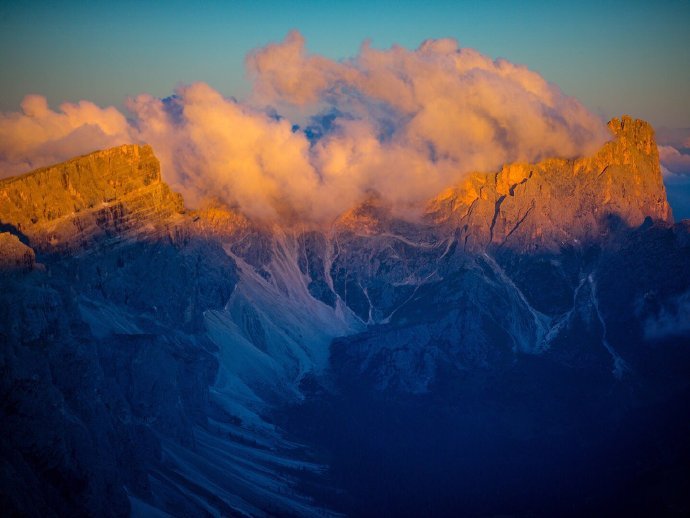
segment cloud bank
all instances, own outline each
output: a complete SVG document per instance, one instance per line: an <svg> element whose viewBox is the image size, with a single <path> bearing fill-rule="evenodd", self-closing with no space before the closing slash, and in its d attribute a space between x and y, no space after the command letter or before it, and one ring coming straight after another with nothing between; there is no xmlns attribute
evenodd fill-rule
<svg viewBox="0 0 690 518"><path fill-rule="evenodd" d="M660 128L657 133L657 138L660 161L662 166L662 171L667 179L675 177L690 177L690 128Z"/></svg>
<svg viewBox="0 0 690 518"><path fill-rule="evenodd" d="M26 172L36 168L58 162L89 151L129 142L133 137L130 133L131 127L123 114L113 107L103 109L88 101L82 101L76 104L66 103L60 105L57 111L50 110L46 98L38 95L27 95L21 104L21 112L0 114L0 178Z"/></svg>
<svg viewBox="0 0 690 518"><path fill-rule="evenodd" d="M128 100L129 119L115 108L101 108L87 101L63 104L54 112L42 96L26 96L20 112L0 114L0 176L12 175L96 149L128 142L146 142L153 146L162 163L164 177L192 206L210 195L219 197L255 218L328 222L373 192L400 208L415 206L472 171L492 171L507 162L534 161L551 156L572 157L592 153L610 136L602 121L535 72L501 59L494 61L473 50L460 48L454 40L428 40L414 51L395 46L388 50L375 50L365 43L355 57L340 62L307 52L301 34L292 31L284 41L255 50L247 58L247 68L255 86L249 100L241 103L225 97L204 83L179 87L172 96L163 100L144 94ZM292 122L278 113L291 113Z"/></svg>
<svg viewBox="0 0 690 518"><path fill-rule="evenodd" d="M682 153L674 147L669 145L658 145L659 155L661 163L668 172L678 175L690 175L690 154Z"/></svg>

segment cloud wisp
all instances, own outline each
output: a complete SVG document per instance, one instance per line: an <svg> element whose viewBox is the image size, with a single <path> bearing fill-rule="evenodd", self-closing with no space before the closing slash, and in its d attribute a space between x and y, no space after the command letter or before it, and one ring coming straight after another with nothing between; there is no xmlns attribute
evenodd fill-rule
<svg viewBox="0 0 690 518"><path fill-rule="evenodd" d="M660 160L666 171L672 174L690 176L690 154L682 153L674 147L669 145L658 145Z"/></svg>
<svg viewBox="0 0 690 518"><path fill-rule="evenodd" d="M428 40L414 51L395 46L387 50L375 50L365 43L355 57L340 62L307 52L302 35L293 31L282 41L253 51L247 58L247 67L255 88L245 103L227 98L202 82L178 88L173 96L162 100L144 93L128 100L129 119L115 108L102 108L85 101L51 110L42 96L26 96L21 112L0 114L0 177L16 174L96 149L129 142L149 142L161 160L164 178L193 205L209 195L219 197L252 217L268 220L327 222L373 193L400 208L413 207L473 171L492 171L511 161L535 161L549 156L574 157L593 152L610 136L603 122L534 71L501 59L495 61L473 50L460 48L454 40ZM278 113L291 113L292 122Z"/></svg>

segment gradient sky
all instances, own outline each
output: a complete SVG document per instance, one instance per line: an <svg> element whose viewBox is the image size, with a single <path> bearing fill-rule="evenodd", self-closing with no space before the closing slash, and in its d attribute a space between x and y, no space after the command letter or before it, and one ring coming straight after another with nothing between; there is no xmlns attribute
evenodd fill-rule
<svg viewBox="0 0 690 518"><path fill-rule="evenodd" d="M305 36L309 50L334 58L354 56L363 40L370 38L375 48L386 48L395 43L414 49L426 38L451 37L492 57L503 57L534 69L604 118L627 113L651 121L655 126L690 127L690 4L687 0L663 2L613 1L573 1L515 2L491 0L473 2L365 1L340 2L296 1L115 2L69 0L32 2L2 2L0 15L0 111L16 111L25 93L45 94L52 105L86 98L99 104L120 106L126 96L145 92L166 97L179 82L205 81L224 94L241 98L248 90L242 61L249 50L283 38L294 27Z"/></svg>

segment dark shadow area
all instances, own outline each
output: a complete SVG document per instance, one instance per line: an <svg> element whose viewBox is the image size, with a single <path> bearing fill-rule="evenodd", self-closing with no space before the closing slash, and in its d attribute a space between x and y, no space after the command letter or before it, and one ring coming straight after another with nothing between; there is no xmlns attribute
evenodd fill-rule
<svg viewBox="0 0 690 518"><path fill-rule="evenodd" d="M674 217L677 221L684 219L690 219L690 175L679 175L674 174L664 177L664 181L667 193L668 201L672 209Z"/></svg>
<svg viewBox="0 0 690 518"><path fill-rule="evenodd" d="M650 381L623 383L610 379L596 379L542 358L522 356L511 369L500 372L477 371L459 379L448 379L430 395L415 397L386 396L358 388L357 379L340 379L338 395L308 397L304 405L290 409L282 416L284 427L312 446L331 467L329 482L341 491L319 489L315 496L327 505L353 516L558 516L588 513L616 515L670 515L690 512L690 447L687 437L690 414L690 386L686 380L671 388L662 376ZM681 343L667 344L674 351L666 361L675 363L674 382L690 379L690 351Z"/></svg>
<svg viewBox="0 0 690 518"><path fill-rule="evenodd" d="M335 290L353 311L366 318L373 305L391 318L361 334L339 338L331 345L331 364L323 379L303 379L304 403L276 410L270 417L316 461L330 466L327 474L289 472L299 490L314 497L317 506L356 516L494 516L669 515L690 513L690 353L688 335L668 333L668 320L678 314L690 285L690 239L687 226L648 222L632 229L612 215L600 240L550 253L519 253L506 247L490 247L488 255L464 253L441 237L416 248L427 229L410 225L372 258L367 253L376 247L360 237L350 242L357 253L330 272ZM222 308L235 288L240 273L217 239L182 236L144 241L108 241L117 231L97 237L87 253L58 252L45 256L46 270L10 279L12 290L0 290L0 339L12 345L0 351L8 370L0 387L0 417L9 432L0 441L0 452L14 470L1 482L11 489L17 509L58 509L62 515L127 513L126 488L144 501L153 501L152 473L176 474L161 458L161 436L195 447L194 426L205 427L211 418L239 428L242 420L213 406L209 395L220 366L218 352L205 334L203 311ZM328 305L334 298L326 279L326 239L303 236L299 270L311 279L310 292ZM537 336L531 308L553 318L572 312L572 320L542 354L526 354L518 347ZM267 273L274 250L266 236L257 234L232 250ZM232 507L214 487L195 480L195 491L226 513ZM199 509L183 494L166 508L189 516ZM627 369L618 380L605 341L626 360ZM363 290L358 266L376 281ZM406 277L426 280L418 285L394 284Z"/></svg>

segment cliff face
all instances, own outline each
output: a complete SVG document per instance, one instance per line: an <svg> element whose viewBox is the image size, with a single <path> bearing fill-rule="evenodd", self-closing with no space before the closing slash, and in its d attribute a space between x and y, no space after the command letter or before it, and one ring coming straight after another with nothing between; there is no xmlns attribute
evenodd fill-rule
<svg viewBox="0 0 690 518"><path fill-rule="evenodd" d="M436 224L448 224L458 229L458 237L468 249L477 250L489 245L503 246L520 251L555 251L565 246L576 246L583 241L596 242L613 226L638 227L647 216L655 220L671 222L672 218L663 183L653 129L648 123L625 116L620 120L614 119L608 124L613 138L594 156L575 160L549 159L536 164L509 164L496 174L474 174L459 186L447 190L429 203L428 214Z"/></svg>
<svg viewBox="0 0 690 518"><path fill-rule="evenodd" d="M454 229L465 250L480 250L492 244L522 251L554 250L586 241L597 241L612 225L639 226L646 217L670 222L672 218L662 179L653 129L648 123L625 116L608 123L613 137L596 155L575 160L549 159L536 164L507 164L497 173L477 173L470 175L459 185L448 189L429 201L426 210L427 224L438 229ZM86 246L101 235L120 236L135 233L145 225L166 229L184 212L184 201L162 181L159 163L150 146L126 145L94 153L17 177L0 180L0 229L20 235L33 248L44 252L59 251ZM390 213L373 200L351 210L336 222L335 231L374 234L386 231L384 220L391 218ZM219 206L211 205L195 213L196 229L206 234L227 235L254 227L245 218Z"/></svg>
<svg viewBox="0 0 690 518"><path fill-rule="evenodd" d="M73 159L64 163L40 169L21 176L0 180L0 223L4 228L24 237L33 248L46 252L56 252L85 246L100 236L116 234L122 236L147 224L162 224L185 210L181 196L171 191L161 178L160 165L150 146L124 145Z"/></svg>

